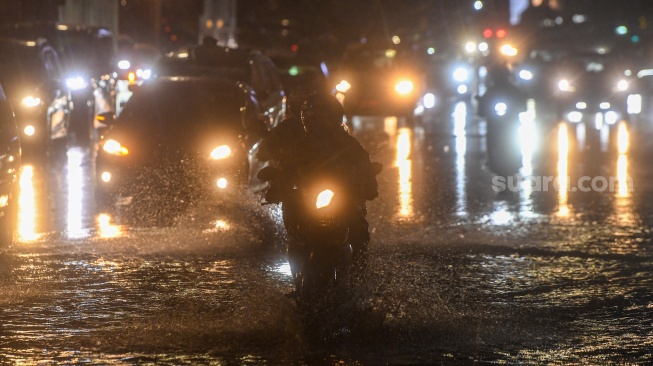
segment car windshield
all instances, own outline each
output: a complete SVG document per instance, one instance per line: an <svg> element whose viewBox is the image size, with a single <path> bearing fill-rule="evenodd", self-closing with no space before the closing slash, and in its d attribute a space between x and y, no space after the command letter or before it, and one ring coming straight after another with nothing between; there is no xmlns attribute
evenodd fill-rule
<svg viewBox="0 0 653 366"><path fill-rule="evenodd" d="M225 81L215 82L193 79L193 80L171 78L158 80L138 90L126 105L117 122L121 128L137 130L147 133L155 130L162 135L177 137L205 129L224 129L237 130L241 127L240 110L242 96L237 93L238 89Z"/></svg>

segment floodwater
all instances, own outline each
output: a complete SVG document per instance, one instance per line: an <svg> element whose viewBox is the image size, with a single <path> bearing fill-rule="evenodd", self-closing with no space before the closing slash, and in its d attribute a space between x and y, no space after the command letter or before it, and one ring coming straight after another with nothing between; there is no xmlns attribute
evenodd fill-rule
<svg viewBox="0 0 653 366"><path fill-rule="evenodd" d="M180 213L172 226L158 227L95 212L93 205L93 163L89 151L72 149L60 167L24 166L21 178L19 237L14 246L0 252L0 363L167 364L424 364L443 363L650 364L653 360L653 264L651 237L653 210L647 198L653 187L649 182L647 134L617 125L600 130L562 125L540 126L532 112L522 120L524 168L515 192L495 193L493 176L484 166L484 125L462 104L452 107L452 118L426 120L424 129L402 130L395 119L357 121L358 136L385 168L379 177L381 197L368 205L372 239L367 270L358 278L345 314L323 314L308 319L299 312L291 295L292 285L283 247L285 238L278 207L261 205L257 193L215 196ZM570 189L542 188L547 177ZM600 190L598 177L613 178L613 187ZM579 183L584 176L597 188L585 193Z"/></svg>

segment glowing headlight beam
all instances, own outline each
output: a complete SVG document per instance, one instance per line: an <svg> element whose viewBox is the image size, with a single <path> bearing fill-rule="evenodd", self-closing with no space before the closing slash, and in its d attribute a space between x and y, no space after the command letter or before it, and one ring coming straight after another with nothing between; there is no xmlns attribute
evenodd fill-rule
<svg viewBox="0 0 653 366"><path fill-rule="evenodd" d="M316 202L316 208L320 209L329 205L334 195L334 192L328 189L319 193Z"/></svg>
<svg viewBox="0 0 653 366"><path fill-rule="evenodd" d="M129 152L127 148L121 145L118 141L112 139L108 139L103 145L103 150L109 154L117 156L125 156L129 154Z"/></svg>
<svg viewBox="0 0 653 366"><path fill-rule="evenodd" d="M336 89L338 92L345 93L350 89L351 89L351 84L346 80L342 80L336 85Z"/></svg>
<svg viewBox="0 0 653 366"><path fill-rule="evenodd" d="M395 89L398 93L402 95L406 95L412 92L414 86L412 82L408 80L402 80L395 85Z"/></svg>
<svg viewBox="0 0 653 366"><path fill-rule="evenodd" d="M41 99L37 97L31 96L27 96L21 100L21 103L24 107L31 108L38 106L41 104Z"/></svg>
<svg viewBox="0 0 653 366"><path fill-rule="evenodd" d="M82 77L73 77L66 79L66 86L72 90L74 91L83 89L87 87L88 85L87 81Z"/></svg>
<svg viewBox="0 0 653 366"><path fill-rule="evenodd" d="M500 52L504 55L506 56L513 57L517 55L518 53L518 49L509 44L505 44L500 48Z"/></svg>
<svg viewBox="0 0 653 366"><path fill-rule="evenodd" d="M231 148L227 145L223 145L216 147L212 150L210 154L210 158L214 160L219 160L227 158L231 156L232 152Z"/></svg>

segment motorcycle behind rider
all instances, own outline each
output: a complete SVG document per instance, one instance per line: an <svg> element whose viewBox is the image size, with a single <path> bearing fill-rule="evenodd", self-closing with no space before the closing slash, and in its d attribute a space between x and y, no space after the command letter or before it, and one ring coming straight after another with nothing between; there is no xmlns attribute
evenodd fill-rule
<svg viewBox="0 0 653 366"><path fill-rule="evenodd" d="M307 95L300 92L289 97L289 112L286 118L270 131L260 144L258 156L262 161L269 161L277 167L279 172L272 181L266 193L266 201L272 203L282 203L284 221L290 240L288 245L293 245L293 228L301 211L298 207L300 201L293 188L300 185L303 180L312 175L326 170L336 174L349 192L350 202L346 218L349 228L349 242L352 246L354 261L363 264L370 238L366 216L366 201L372 200L378 196L377 173L368 153L354 137L350 135L343 122L344 111L340 102L332 95L325 91L318 91Z"/></svg>

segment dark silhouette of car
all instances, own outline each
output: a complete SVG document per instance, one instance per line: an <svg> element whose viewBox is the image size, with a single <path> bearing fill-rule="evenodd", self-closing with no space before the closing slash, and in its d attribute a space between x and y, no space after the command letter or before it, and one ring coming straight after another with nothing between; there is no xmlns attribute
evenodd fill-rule
<svg viewBox="0 0 653 366"><path fill-rule="evenodd" d="M154 71L156 75L175 76L212 76L230 80L244 84L252 91L269 126L273 126L279 122L285 110L285 95L281 79L276 67L269 57L256 50L244 49L233 49L220 47L210 42L205 42L203 45L183 48L175 52L170 53L160 60Z"/></svg>
<svg viewBox="0 0 653 366"><path fill-rule="evenodd" d="M257 143L267 127L252 90L243 84L229 79L204 76L160 76L136 89L120 115L113 122L110 115L103 115L111 128L101 141L97 159L97 196L99 210L112 210L116 203L147 210L147 214L156 216L178 211L189 202L196 202L206 196L218 192L233 192L235 188L245 186L254 181L254 175L261 167L255 156Z"/></svg>
<svg viewBox="0 0 653 366"><path fill-rule="evenodd" d="M0 165L2 168L0 171L0 247L11 244L17 221L19 186L18 176L21 164L21 155L20 140L13 112L10 104L1 86L0 87L0 148L4 152L0 156Z"/></svg>
<svg viewBox="0 0 653 366"><path fill-rule="evenodd" d="M14 108L17 122L20 133L24 155L32 157L40 157L48 154L52 155L66 146L66 139L72 107L70 93L62 83L62 73L57 52L44 40L26 41L14 39L0 38L0 82L3 86L7 96Z"/></svg>

